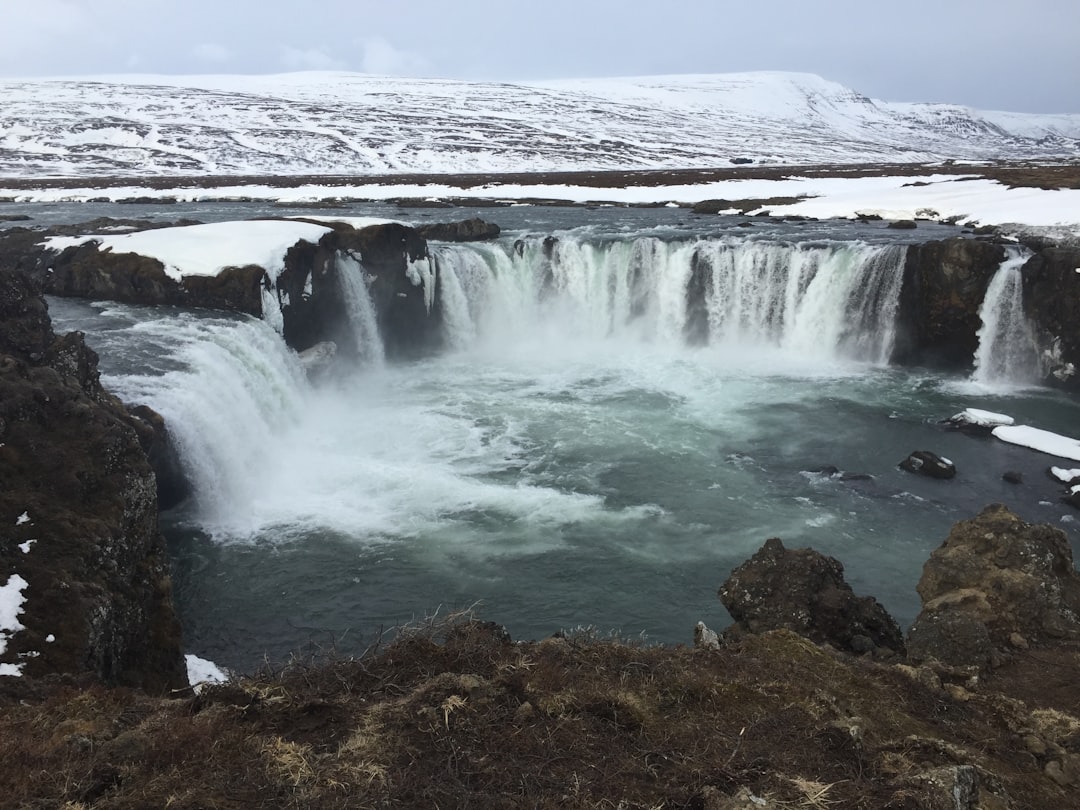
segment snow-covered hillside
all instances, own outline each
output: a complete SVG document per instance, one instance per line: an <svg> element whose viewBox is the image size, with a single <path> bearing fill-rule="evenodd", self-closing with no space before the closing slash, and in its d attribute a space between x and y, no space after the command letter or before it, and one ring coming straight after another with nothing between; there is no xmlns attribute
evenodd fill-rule
<svg viewBox="0 0 1080 810"><path fill-rule="evenodd" d="M348 73L302 73L271 76L119 76L94 79L14 80L0 82L0 177L291 174L449 173L717 167L741 158L759 163L792 164L1043 158L1080 155L1080 114L1045 116L982 112L951 105L878 102L813 74L757 73L509 84L392 78Z"/></svg>

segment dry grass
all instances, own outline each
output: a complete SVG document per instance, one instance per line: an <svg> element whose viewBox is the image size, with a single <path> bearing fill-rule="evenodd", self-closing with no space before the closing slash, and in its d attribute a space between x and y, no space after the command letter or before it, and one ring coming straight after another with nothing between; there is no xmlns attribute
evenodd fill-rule
<svg viewBox="0 0 1080 810"><path fill-rule="evenodd" d="M1078 787L1062 788L1042 773L1047 761L1080 748L1075 705L1030 709L1018 699L976 689L962 703L930 676L914 677L899 668L842 658L786 632L767 634L715 651L647 646L585 634L515 645L495 627L461 615L410 630L358 660L302 661L177 700L154 700L137 692L60 684L8 699L0 711L0 806L94 808L386 807L575 808L722 808L742 788L776 808L858 808L931 807L934 770L969 764L979 770L985 800L1008 793L1014 808L1080 806ZM1019 740L1041 735L1049 752L1040 759L1023 750Z"/></svg>

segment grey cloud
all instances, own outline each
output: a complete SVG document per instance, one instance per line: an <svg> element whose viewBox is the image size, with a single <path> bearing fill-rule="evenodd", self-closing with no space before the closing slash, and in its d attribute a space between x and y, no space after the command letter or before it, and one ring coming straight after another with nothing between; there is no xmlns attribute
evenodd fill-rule
<svg viewBox="0 0 1080 810"><path fill-rule="evenodd" d="M398 0L325 0L316 5L289 0L187 0L182 4L157 0L97 0L92 4L68 0L41 0L21 4L8 0L0 42L0 74L8 76L123 72L127 53L140 53L139 70L168 73L200 72L213 61L207 43L219 46L232 57L216 63L242 73L314 68L506 81L571 77L776 70L812 72L843 83L867 95L888 100L949 102L982 108L1046 112L1080 112L1080 50L1073 41L1080 26L1080 4L1049 0L910 0L902 5L849 0L771 0L767 5L718 3L713 0L546 0L542 3L507 3L503 0Z"/></svg>

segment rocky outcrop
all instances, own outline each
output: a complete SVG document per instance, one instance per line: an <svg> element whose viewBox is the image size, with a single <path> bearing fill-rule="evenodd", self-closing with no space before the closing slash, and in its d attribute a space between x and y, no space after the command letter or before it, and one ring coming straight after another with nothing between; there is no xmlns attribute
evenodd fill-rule
<svg viewBox="0 0 1080 810"><path fill-rule="evenodd" d="M828 643L841 650L860 654L881 650L903 653L904 644L901 632L895 621L874 598L856 596L844 579L842 563L810 549L786 549L780 539L772 538L749 560L734 570L719 590L719 597L736 623L725 635L756 634L784 628L819 643Z"/></svg>
<svg viewBox="0 0 1080 810"><path fill-rule="evenodd" d="M5 234L0 244L0 268L16 270L33 277L46 294L149 305L175 305L236 311L258 316L262 313L261 288L265 273L261 267L252 266L227 268L216 276L189 276L180 281L169 276L159 260L138 254L101 251L94 241L68 247L58 252L44 247L42 243L48 236L75 235L110 229L144 230L154 226L147 222L103 219L85 223L79 226L65 226L42 231L22 229ZM179 226L197 224L183 220Z"/></svg>
<svg viewBox="0 0 1080 810"><path fill-rule="evenodd" d="M1005 249L999 245L977 240L956 238L908 246L898 317L898 332L892 362L909 365L927 365L958 369L970 367L978 344L977 331L982 326L978 313L989 282L1005 257Z"/></svg>
<svg viewBox="0 0 1080 810"><path fill-rule="evenodd" d="M956 468L953 462L930 451L914 451L899 463L898 467L907 472L938 479L950 479L956 477Z"/></svg>
<svg viewBox="0 0 1080 810"><path fill-rule="evenodd" d="M1046 247L1033 256L1022 268L1025 304L1028 314L1036 325L1043 350L1043 362L1047 380L1073 390L1080 390L1080 300L1080 247Z"/></svg>
<svg viewBox="0 0 1080 810"><path fill-rule="evenodd" d="M941 547L934 551L925 565L917 588L923 607L908 635L908 654L915 660L935 659L945 664L986 667L993 663L1001 651L1046 641L1080 640L1080 576L1075 569L1068 541L1061 531L1048 525L1029 525L1000 504L987 507L977 518L957 523Z"/></svg>
<svg viewBox="0 0 1080 810"><path fill-rule="evenodd" d="M342 272L362 273L375 312L386 353L391 357L413 356L441 344L440 308L434 305L435 291L427 288L435 279L426 276L430 268L426 241L416 229L397 223L386 223L358 229L331 223L334 228L315 244L300 242L286 253L285 269L278 279L277 294L282 308L285 340L295 349L303 351L323 342L334 342L343 356L355 356L357 350L355 337L349 324L342 288Z"/></svg>
<svg viewBox="0 0 1080 810"><path fill-rule="evenodd" d="M156 481L139 439L155 429L143 419L133 416L99 385L96 356L78 333L55 337L40 292L22 274L0 271L0 582L17 575L27 583L20 630L9 638L0 661L18 666L26 677L50 673L92 674L103 681L160 691L186 685L179 626L172 607L168 564L158 527Z"/></svg>
<svg viewBox="0 0 1080 810"><path fill-rule="evenodd" d="M435 223L417 226L416 229L423 238L434 241L465 242L480 241L498 237L501 231L499 226L479 218L472 218L467 220L449 223Z"/></svg>
<svg viewBox="0 0 1080 810"><path fill-rule="evenodd" d="M470 241L498 236L499 226L475 218L459 222L428 225L418 229L398 223L385 223L356 229L346 223L311 222L331 229L316 243L300 240L286 252L284 272L274 281L265 268L255 265L226 268L214 276L191 275L178 280L168 275L159 260L138 254L101 251L93 241L58 251L47 249L42 244L49 235L77 235L97 230L146 227L146 222L100 221L40 231L16 228L0 237L0 267L18 270L37 280L47 294L153 305L163 304L235 311L257 316L263 313L265 290L274 292L281 308L285 338L299 352L323 342L334 342L344 358L357 353L357 340L349 324L340 281L342 272L359 272L340 260L349 257L359 261L388 357L412 356L441 345L440 308L436 304L437 284L429 262L426 237L451 241Z"/></svg>

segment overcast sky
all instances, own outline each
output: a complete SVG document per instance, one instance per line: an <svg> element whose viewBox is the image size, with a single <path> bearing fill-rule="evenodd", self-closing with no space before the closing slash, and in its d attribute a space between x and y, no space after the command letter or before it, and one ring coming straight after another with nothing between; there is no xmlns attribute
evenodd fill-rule
<svg viewBox="0 0 1080 810"><path fill-rule="evenodd" d="M717 0L529 0L247 0L0 0L0 77L117 73L266 73L311 69L339 69L388 74L510 81L555 78L779 70L813 72L874 97L894 101L946 101L984 109L1080 113L1080 2L1076 0L909 0L899 3L864 0L779 0L724 2Z"/></svg>

